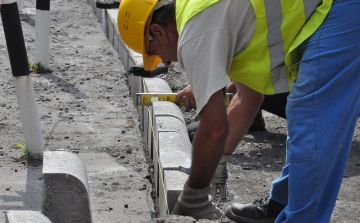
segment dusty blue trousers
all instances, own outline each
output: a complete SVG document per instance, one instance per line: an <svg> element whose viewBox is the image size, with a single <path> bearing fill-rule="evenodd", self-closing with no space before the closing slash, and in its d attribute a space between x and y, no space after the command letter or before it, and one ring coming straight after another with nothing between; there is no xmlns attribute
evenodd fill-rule
<svg viewBox="0 0 360 223"><path fill-rule="evenodd" d="M272 182L271 198L278 202L287 205L276 220L276 223L282 222L301 223L322 223L329 222L339 191L348 158L356 123L360 108L360 0L335 0L331 9L324 22L314 34L300 46L301 59L298 78L292 83L292 91L288 97L287 109L288 131L286 165L283 169L281 176Z"/></svg>

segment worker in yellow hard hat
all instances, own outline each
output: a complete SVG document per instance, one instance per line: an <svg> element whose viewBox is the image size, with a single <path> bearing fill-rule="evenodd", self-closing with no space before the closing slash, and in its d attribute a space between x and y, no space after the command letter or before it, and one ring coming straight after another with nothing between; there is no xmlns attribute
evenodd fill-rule
<svg viewBox="0 0 360 223"><path fill-rule="evenodd" d="M139 53L143 54L143 64L145 70L151 70L155 68L161 61L160 55L151 53L149 47L149 41L153 40L153 38L150 34L150 25L152 18L152 13L163 6L171 3L171 1L163 0L160 1L156 0L147 0L145 1L125 1L121 2L121 7L119 8L118 19L118 28L120 33L123 40L130 48ZM175 22L175 17L173 18ZM176 38L177 41L177 35Z"/></svg>
<svg viewBox="0 0 360 223"><path fill-rule="evenodd" d="M226 177L226 163L229 162L231 153L245 135L261 104L265 95L273 95L291 91L288 97L286 115L288 123L287 154L287 161L280 177L273 181L270 197L258 201L253 204L232 204L226 208L226 216L237 222L329 222L338 194L345 169L356 122L360 108L360 43L356 37L360 36L360 0L324 0L320 1L306 0L280 1L242 0L122 0L119 8L118 21L119 30L122 38L129 47L143 55L145 69L152 69L162 60L167 66L173 61L178 61L181 67L185 70L191 86L178 94L178 99L186 94L187 105L196 108L200 118L199 128L193 141L193 152L191 170L183 191L174 207L173 214L186 215L199 218L215 219L214 215L221 215L220 211L213 202L208 199L209 185L212 180L224 172ZM224 89L232 80L238 90L227 110L224 101Z"/></svg>

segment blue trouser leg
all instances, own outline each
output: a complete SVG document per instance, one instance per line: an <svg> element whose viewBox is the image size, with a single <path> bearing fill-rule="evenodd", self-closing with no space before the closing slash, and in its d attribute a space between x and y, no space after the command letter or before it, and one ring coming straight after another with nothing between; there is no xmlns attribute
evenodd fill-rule
<svg viewBox="0 0 360 223"><path fill-rule="evenodd" d="M271 198L287 205L275 222L283 222L316 223L329 222L336 200L344 173L360 108L360 15L360 0L347 1L337 0L323 23L313 35L301 45L300 50L302 54L302 59L300 63L298 78L294 81L291 92L288 98L287 110L288 128L287 151L287 161L281 176L273 182Z"/></svg>

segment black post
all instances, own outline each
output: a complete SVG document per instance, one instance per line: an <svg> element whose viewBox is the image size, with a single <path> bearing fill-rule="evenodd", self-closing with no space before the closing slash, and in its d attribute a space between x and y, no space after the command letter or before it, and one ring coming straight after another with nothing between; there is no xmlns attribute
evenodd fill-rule
<svg viewBox="0 0 360 223"><path fill-rule="evenodd" d="M50 0L36 0L36 9L45 11L49 11L50 9Z"/></svg>
<svg viewBox="0 0 360 223"><path fill-rule="evenodd" d="M14 79L15 86L18 103L25 141L27 149L35 159L41 158L44 150L44 145L35 98L33 87L31 80L30 72L23 34L20 19L18 8L16 0L1 0L1 14L4 30L8 51L12 72Z"/></svg>
<svg viewBox="0 0 360 223"><path fill-rule="evenodd" d="M7 4L1 4L1 15L7 46L12 72L14 77L26 76L30 74L30 72L25 44L22 30L18 8L16 0L14 2Z"/></svg>

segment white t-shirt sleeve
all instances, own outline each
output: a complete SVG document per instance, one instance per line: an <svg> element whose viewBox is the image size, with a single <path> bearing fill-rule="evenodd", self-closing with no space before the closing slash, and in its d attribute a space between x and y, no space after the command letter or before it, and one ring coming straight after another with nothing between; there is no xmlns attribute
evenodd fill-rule
<svg viewBox="0 0 360 223"><path fill-rule="evenodd" d="M228 48L224 41L217 41L220 36L226 35L226 30L214 30L211 35L201 35L189 41L181 47L180 55L183 55L180 64L186 72L190 84L196 100L197 110L197 115L207 103L212 94L225 87L231 81L227 74L227 66Z"/></svg>
<svg viewBox="0 0 360 223"><path fill-rule="evenodd" d="M246 0L223 0L202 11L186 23L179 37L178 48L178 60L181 67L185 70L195 97L198 115L214 93L224 88L231 81L228 75L234 55L240 52L246 48L250 42L255 26L254 12L250 2Z"/></svg>

